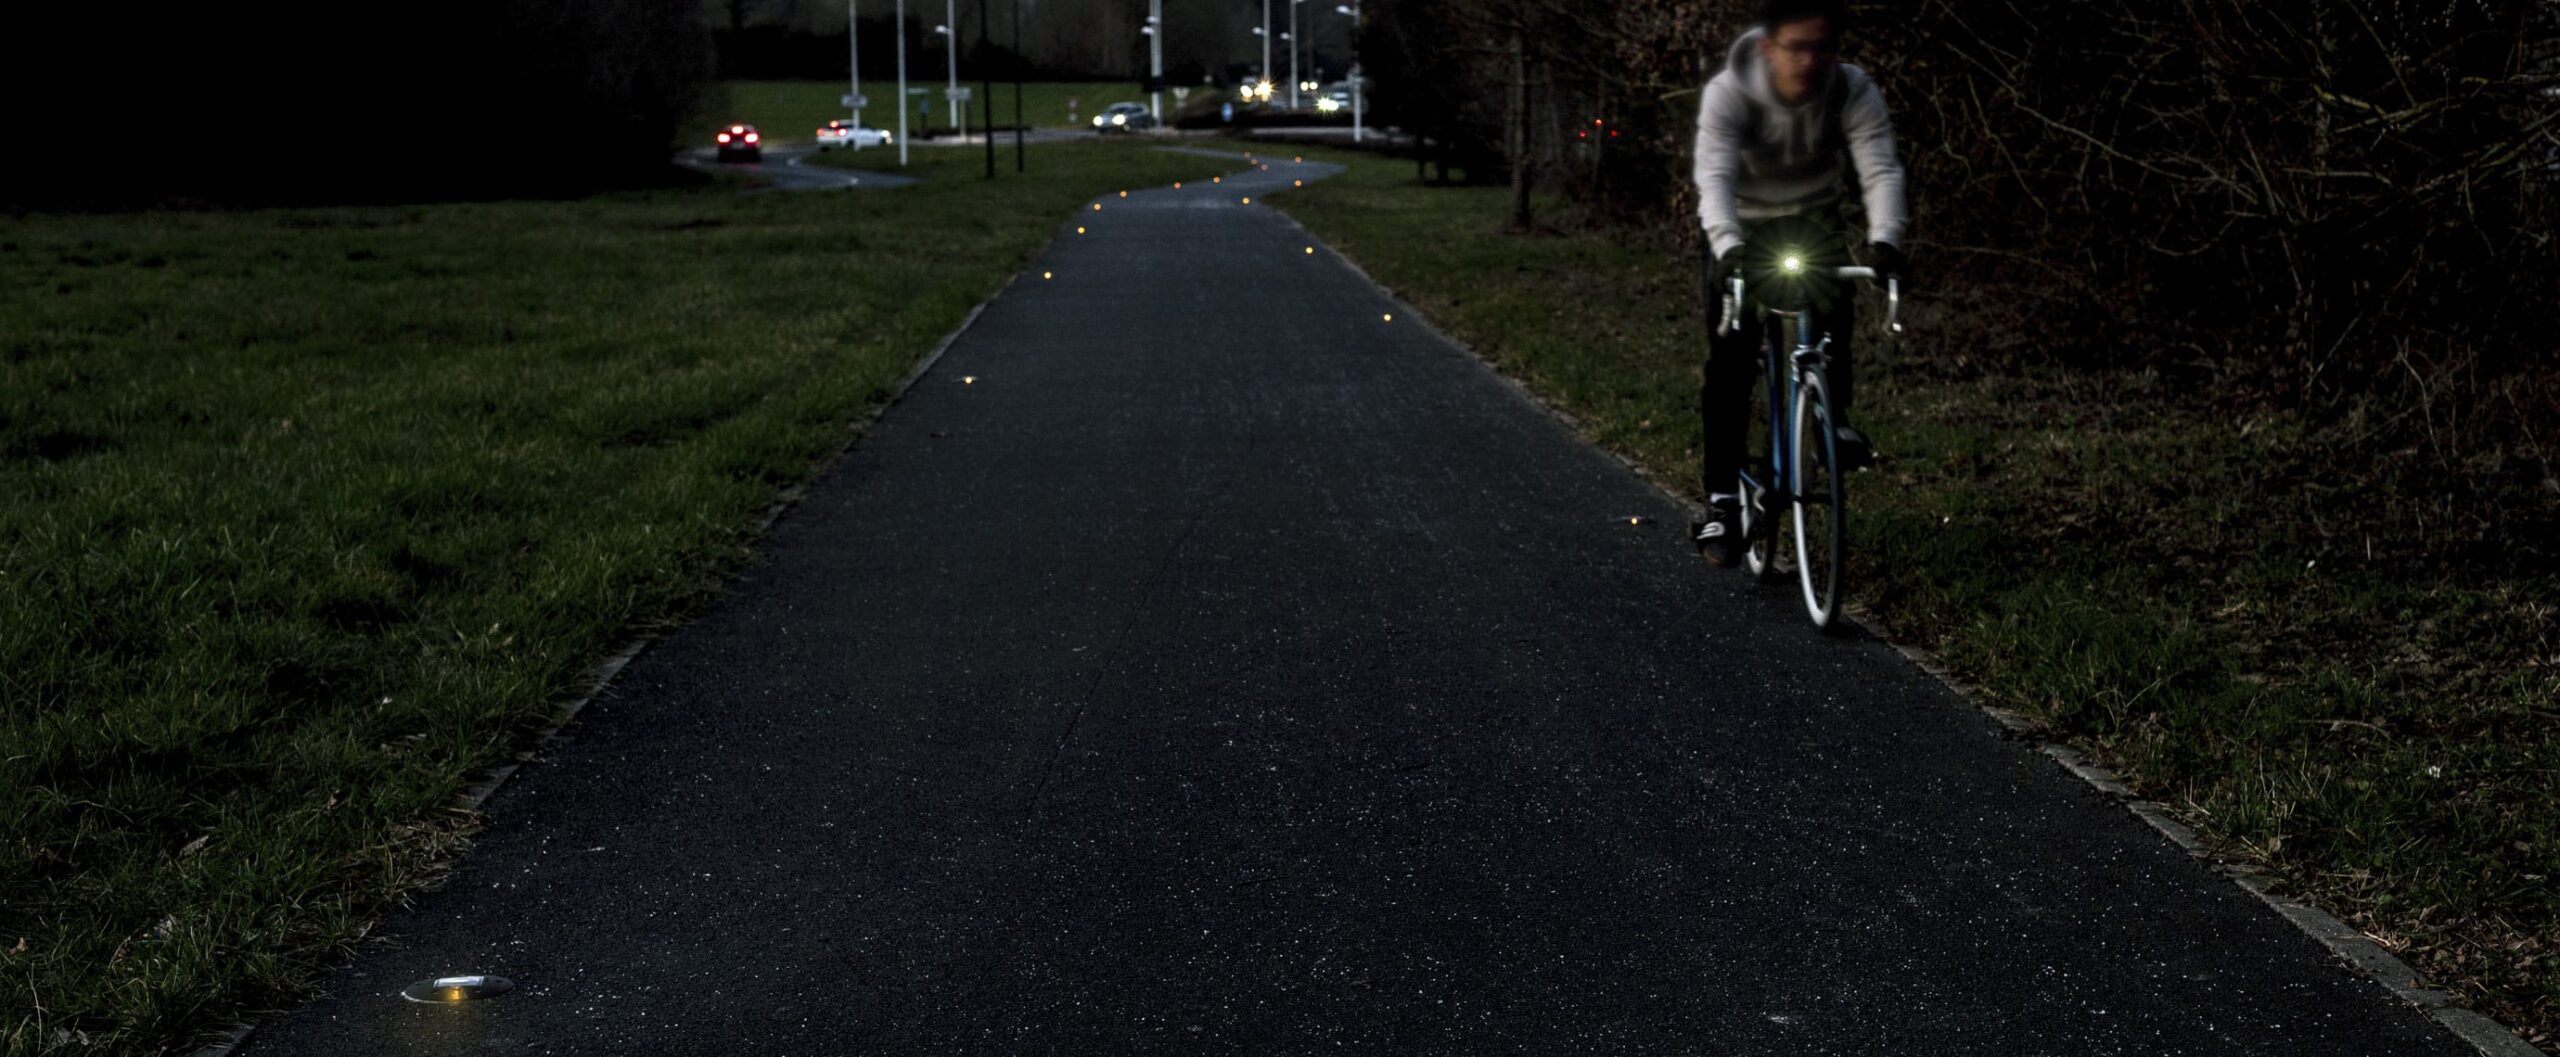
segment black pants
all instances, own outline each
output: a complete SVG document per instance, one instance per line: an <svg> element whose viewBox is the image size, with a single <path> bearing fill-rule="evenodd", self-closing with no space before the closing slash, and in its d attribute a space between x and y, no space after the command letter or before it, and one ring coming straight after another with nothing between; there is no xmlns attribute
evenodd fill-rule
<svg viewBox="0 0 2560 1057"><path fill-rule="evenodd" d="M1789 252L1803 257L1811 270L1851 264L1838 218L1827 215L1744 222L1746 306L1736 332L1718 335L1728 289L1710 247L1701 239L1701 264L1709 342L1699 399L1702 440L1701 481L1707 495L1736 492L1749 422L1756 411L1752 384L1764 361L1762 321L1755 305L1774 296L1812 307L1813 333L1831 335L1826 376L1835 409L1845 422L1855 391L1850 336L1855 321L1854 285L1834 279L1791 280L1778 275L1773 263Z"/></svg>

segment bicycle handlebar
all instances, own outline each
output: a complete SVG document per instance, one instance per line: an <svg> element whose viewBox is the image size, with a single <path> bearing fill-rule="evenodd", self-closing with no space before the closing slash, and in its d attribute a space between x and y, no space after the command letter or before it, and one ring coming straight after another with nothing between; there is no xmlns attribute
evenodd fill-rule
<svg viewBox="0 0 2560 1057"><path fill-rule="evenodd" d="M1738 273L1729 278L1730 296L1726 299L1724 317L1718 328L1718 334L1732 333L1740 326L1740 309L1744 293L1744 278ZM1899 334L1904 330L1899 321L1900 278L1890 278L1885 281L1888 300L1887 334ZM1835 277L1844 280L1862 279L1873 280L1879 277L1876 270L1865 266L1843 266L1833 269Z"/></svg>

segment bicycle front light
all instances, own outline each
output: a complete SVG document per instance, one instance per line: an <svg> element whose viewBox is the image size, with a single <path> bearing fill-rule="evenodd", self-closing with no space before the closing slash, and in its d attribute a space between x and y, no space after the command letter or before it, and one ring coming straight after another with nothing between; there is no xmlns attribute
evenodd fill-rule
<svg viewBox="0 0 2560 1057"><path fill-rule="evenodd" d="M1801 255L1789 254L1782 259L1781 266L1783 271L1791 275L1803 272L1804 263Z"/></svg>

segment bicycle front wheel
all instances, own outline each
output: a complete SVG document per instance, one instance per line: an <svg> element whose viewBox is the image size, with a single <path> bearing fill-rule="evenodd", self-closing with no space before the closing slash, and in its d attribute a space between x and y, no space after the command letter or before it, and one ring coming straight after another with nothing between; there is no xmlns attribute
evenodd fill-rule
<svg viewBox="0 0 2560 1057"><path fill-rule="evenodd" d="M1792 444L1790 475L1796 566L1808 614L1815 627L1832 631L1838 615L1846 552L1847 520L1844 477L1838 470L1833 406L1823 377L1818 371L1805 374L1798 384L1790 415Z"/></svg>

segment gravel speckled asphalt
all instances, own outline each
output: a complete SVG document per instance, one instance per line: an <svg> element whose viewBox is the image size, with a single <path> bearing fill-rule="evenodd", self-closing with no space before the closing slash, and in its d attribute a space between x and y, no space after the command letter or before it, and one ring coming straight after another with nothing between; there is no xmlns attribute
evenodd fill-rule
<svg viewBox="0 0 2560 1057"><path fill-rule="evenodd" d="M763 558L702 619L654 644L488 805L490 826L449 887L383 924L389 939L326 980L330 997L261 1026L247 1054L1295 1054L2458 1055L2467 1049L2033 749L2017 744L1881 643L1814 634L1789 594L1701 564L1679 540L1685 512L1383 296L1282 216L1239 201L1330 170L1279 158L1269 171L1104 199L1063 225L1059 238L772 531ZM422 1007L396 997L408 981L462 971L512 976L517 992L481 1003Z"/></svg>

